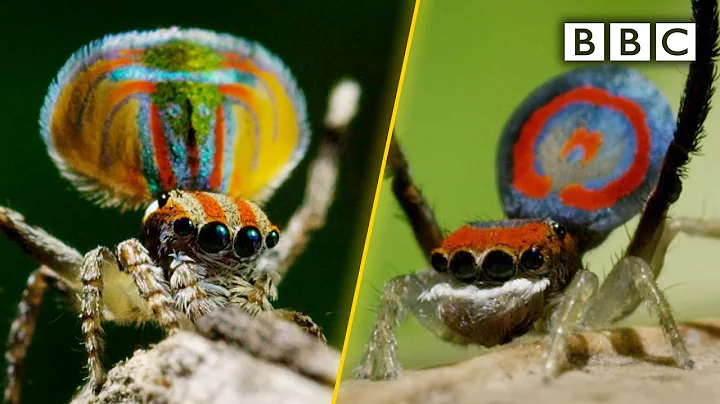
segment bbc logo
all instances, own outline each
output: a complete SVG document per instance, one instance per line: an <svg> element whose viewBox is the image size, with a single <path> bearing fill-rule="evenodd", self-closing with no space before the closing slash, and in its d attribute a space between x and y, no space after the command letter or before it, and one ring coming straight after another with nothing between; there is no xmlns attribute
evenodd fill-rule
<svg viewBox="0 0 720 404"><path fill-rule="evenodd" d="M607 24L603 23L564 23L564 61L606 61L606 39L609 39L609 61L651 61L651 23L609 23L609 37L606 38L605 28ZM654 46L655 52L654 61L694 61L696 56L696 27L694 23L654 23Z"/></svg>

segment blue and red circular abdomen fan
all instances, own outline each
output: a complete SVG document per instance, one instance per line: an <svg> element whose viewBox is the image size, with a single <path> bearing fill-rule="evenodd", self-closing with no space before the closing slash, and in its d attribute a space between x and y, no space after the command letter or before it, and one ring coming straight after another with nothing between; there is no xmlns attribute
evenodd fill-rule
<svg viewBox="0 0 720 404"><path fill-rule="evenodd" d="M63 175L85 194L105 206L140 207L147 204L164 192L174 189L208 191L226 194L235 199L250 199L261 203L268 199L304 155L310 140L305 100L294 79L281 60L256 43L228 35L203 30L171 28L145 32L132 32L109 36L79 50L68 60L49 90L40 118L43 136L50 154Z"/></svg>
<svg viewBox="0 0 720 404"><path fill-rule="evenodd" d="M579 235L584 249L590 248L602 241L610 232L640 212L648 195L657 182L665 154L675 129L675 117L667 101L653 84L638 72L627 68L603 66L576 70L551 79L532 93L513 114L506 126L498 148L497 163L498 184L505 213L511 218L553 219L566 225Z"/></svg>

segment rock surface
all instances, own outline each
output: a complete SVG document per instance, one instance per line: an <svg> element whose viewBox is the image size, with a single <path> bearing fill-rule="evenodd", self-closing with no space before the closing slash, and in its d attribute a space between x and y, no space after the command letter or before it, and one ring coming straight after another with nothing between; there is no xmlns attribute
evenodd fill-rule
<svg viewBox="0 0 720 404"><path fill-rule="evenodd" d="M382 382L356 381L342 382L337 404L382 403L424 404L507 403L541 404L574 403L682 404L720 402L720 320L684 323L682 330L696 364L693 370L682 370L674 367L669 347L658 327L637 327L579 334L570 340L570 369L546 386L541 381L542 345L538 343L514 345L494 350L487 354L449 366L417 371L407 371L401 380Z"/></svg>
<svg viewBox="0 0 720 404"><path fill-rule="evenodd" d="M338 353L307 334L294 324L271 316L253 318L238 310L225 309L203 320L198 326L199 333L183 331L169 337L150 349L136 351L132 357L114 367L108 374L108 380L96 396L86 384L74 399L72 403L221 403L250 402L255 404L268 403L331 403L332 391L339 363Z"/></svg>

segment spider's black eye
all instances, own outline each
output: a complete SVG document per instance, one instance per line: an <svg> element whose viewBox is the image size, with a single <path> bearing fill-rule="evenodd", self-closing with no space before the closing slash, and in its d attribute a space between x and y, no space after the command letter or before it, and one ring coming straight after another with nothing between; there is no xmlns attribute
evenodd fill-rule
<svg viewBox="0 0 720 404"><path fill-rule="evenodd" d="M199 233L198 240L199 246L205 251L211 253L216 253L226 248L231 239L229 230L225 224L218 222L212 222L203 226Z"/></svg>
<svg viewBox="0 0 720 404"><path fill-rule="evenodd" d="M250 257L257 253L261 247L262 243L262 237L260 232L256 227L250 226L246 226L239 230L236 236L234 244L234 249L238 256L245 258Z"/></svg>
<svg viewBox="0 0 720 404"><path fill-rule="evenodd" d="M470 252L464 251L458 251L453 256L449 264L449 268L453 275L459 280L463 282L472 282L478 280L478 274L476 268L475 257Z"/></svg>
<svg viewBox="0 0 720 404"><path fill-rule="evenodd" d="M437 252L432 254L431 258L431 262L432 266L436 271L441 272L445 272L447 269L448 265L448 261L444 254L440 253L441 252Z"/></svg>
<svg viewBox="0 0 720 404"><path fill-rule="evenodd" d="M520 263L523 267L531 270L535 270L541 268L544 262L543 254L535 247L532 248L523 252L520 257Z"/></svg>
<svg viewBox="0 0 720 404"><path fill-rule="evenodd" d="M157 201L158 203L158 207L160 208L164 207L167 203L169 201L170 197L169 193L165 192L159 196Z"/></svg>
<svg viewBox="0 0 720 404"><path fill-rule="evenodd" d="M267 236L265 241L267 248L272 248L278 244L279 240L279 234L276 230L272 230Z"/></svg>
<svg viewBox="0 0 720 404"><path fill-rule="evenodd" d="M194 223L188 218L184 217L176 220L173 225L173 229L176 234L180 236L187 236L194 232L195 228Z"/></svg>
<svg viewBox="0 0 720 404"><path fill-rule="evenodd" d="M501 250L493 250L486 254L482 262L482 268L491 280L502 282L508 280L515 274L515 264L511 255Z"/></svg>
<svg viewBox="0 0 720 404"><path fill-rule="evenodd" d="M567 232L566 228L562 225L556 222L552 222L551 227L556 235L560 238L562 239L565 235Z"/></svg>

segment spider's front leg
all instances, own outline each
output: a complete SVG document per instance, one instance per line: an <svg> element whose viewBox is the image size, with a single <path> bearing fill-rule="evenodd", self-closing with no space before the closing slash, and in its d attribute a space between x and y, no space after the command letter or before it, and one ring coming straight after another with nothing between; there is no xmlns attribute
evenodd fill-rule
<svg viewBox="0 0 720 404"><path fill-rule="evenodd" d="M635 282L625 265L616 265L608 275L601 287L592 310L588 315L587 324L591 327L596 328L610 325L622 320L635 311L642 301L642 296L636 291ZM661 232L654 243L652 243L646 255L651 258L642 261L649 264L653 280L658 278L664 266L665 256L671 243L679 233L693 236L720 239L720 221L714 220L702 220L682 218L676 219L669 219L664 222Z"/></svg>
<svg viewBox="0 0 720 404"><path fill-rule="evenodd" d="M482 328L481 321L475 322L486 313L485 298L466 293L467 287L456 283L448 275L431 270L409 275L402 275L391 279L384 288L371 337L359 366L355 371L355 378L377 380L395 379L401 376L402 367L397 358L397 343L394 331L403 321L408 313L414 315L421 324L439 338L452 343L464 345L472 343L472 337L462 332L462 324L473 326L478 325ZM515 298L508 295L508 302ZM450 328L455 325L460 328Z"/></svg>
<svg viewBox="0 0 720 404"><path fill-rule="evenodd" d="M580 328L584 321L589 308L598 290L598 279L595 274L583 269L578 271L562 296L560 302L551 314L550 321L546 326L548 331L543 378L546 382L555 377L559 372L567 357L567 345L569 336Z"/></svg>
<svg viewBox="0 0 720 404"><path fill-rule="evenodd" d="M557 376L566 358L566 346L569 335L581 329L597 329L607 326L631 313L643 300L653 315L657 317L664 334L670 343L675 361L678 366L685 369L691 369L694 363L682 337L668 301L655 280L656 272L651 264L641 258L633 256L626 256L616 264L601 289L597 290L597 277L588 271L580 270L564 295L560 304L553 315L548 337L548 344L544 369L544 377L546 381Z"/></svg>
<svg viewBox="0 0 720 404"><path fill-rule="evenodd" d="M380 303L370 341L366 346L364 354L360 364L355 371L355 378L362 379L381 380L398 378L402 372L402 367L397 358L397 343L395 335L395 330L404 320L408 312L424 290L428 288L422 278L429 272L410 275L403 275L395 277L386 283L381 296Z"/></svg>
<svg viewBox="0 0 720 404"><path fill-rule="evenodd" d="M448 277L435 271L426 271L416 274L399 276L392 279L385 285L370 342L368 343L361 363L355 371L355 378L376 380L395 379L401 375L402 367L396 357L397 346L394 331L401 323L409 310L430 330L443 339L460 343L467 343L450 329L436 315L436 306L435 302L419 299L424 292L429 290L435 285L450 282ZM393 135L390 146L388 158L388 166L393 177L392 190L410 223L417 242L430 261L430 252L441 244L443 236L431 207L413 179L409 164L399 143Z"/></svg>
<svg viewBox="0 0 720 404"><path fill-rule="evenodd" d="M296 311L284 309L279 309L274 311L275 314L281 318L294 323L299 326L303 331L319 340L321 342L326 344L327 340L320 326L315 323L310 316Z"/></svg>
<svg viewBox="0 0 720 404"><path fill-rule="evenodd" d="M33 336L39 311L47 291L53 287L65 294L71 304L75 303L73 292L80 288L76 270L82 261L82 255L41 229L27 224L22 215L8 208L0 206L0 231L16 243L35 261L43 265L28 277L27 286L18 305L17 315L11 325L5 357L7 364L7 382L4 394L4 402L19 403L21 388L21 379L26 355Z"/></svg>
<svg viewBox="0 0 720 404"><path fill-rule="evenodd" d="M634 255L625 256L610 272L594 300L584 325L589 328L599 328L621 321L637 309L641 302L645 301L652 313L656 315L664 333L670 342L677 365L686 369L692 368L693 362L682 338L668 302L656 281L662 270L666 254L672 240L680 233L711 238L720 238L720 221L687 219L671 219L664 222L656 240L650 243L647 256L652 257L648 260Z"/></svg>
<svg viewBox="0 0 720 404"><path fill-rule="evenodd" d="M107 247L99 247L85 255L80 275L82 283L81 306L82 331L84 336L91 382L98 390L105 381L106 373L101 361L103 345L101 320L106 307L118 322L140 321L154 319L168 332L173 333L179 328L178 317L173 306L173 300L167 282L164 277L162 268L156 265L145 248L138 240L131 239L118 244L115 256ZM136 300L133 289L137 291L141 300Z"/></svg>
<svg viewBox="0 0 720 404"><path fill-rule="evenodd" d="M682 338L668 302L656 281L663 267L665 255L672 240L680 233L711 238L720 238L720 222L689 219L673 219L665 222L662 230L655 244L650 250L651 262L635 256L626 256L615 265L599 289L597 287L597 276L587 271L579 271L555 312L549 332L544 375L546 380L556 376L565 360L567 339L569 334L582 328L595 329L609 326L625 318L637 309L641 302L646 302L650 310L657 318L673 350L673 355L678 366L687 369L692 368L693 362Z"/></svg>

